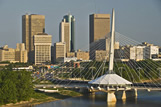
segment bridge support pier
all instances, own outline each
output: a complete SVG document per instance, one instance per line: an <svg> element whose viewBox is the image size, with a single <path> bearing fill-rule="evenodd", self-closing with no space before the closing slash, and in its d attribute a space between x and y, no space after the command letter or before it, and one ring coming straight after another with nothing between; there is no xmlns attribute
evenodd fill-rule
<svg viewBox="0 0 161 107"><path fill-rule="evenodd" d="M137 93L137 89L134 89L126 91L126 97L129 98L137 98L138 94Z"/></svg>
<svg viewBox="0 0 161 107"><path fill-rule="evenodd" d="M108 92L107 93L107 102L116 102L117 100L116 101L115 91L110 91Z"/></svg>
<svg viewBox="0 0 161 107"><path fill-rule="evenodd" d="M95 95L95 92L91 92L92 95Z"/></svg>
<svg viewBox="0 0 161 107"><path fill-rule="evenodd" d="M116 98L119 100L126 100L126 91L125 90L123 91L116 91L116 92L115 95L116 93Z"/></svg>

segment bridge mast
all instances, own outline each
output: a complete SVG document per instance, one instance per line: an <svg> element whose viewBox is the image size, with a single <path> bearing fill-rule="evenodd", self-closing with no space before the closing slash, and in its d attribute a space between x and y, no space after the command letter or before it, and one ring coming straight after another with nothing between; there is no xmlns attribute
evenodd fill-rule
<svg viewBox="0 0 161 107"><path fill-rule="evenodd" d="M114 41L115 33L115 11L113 7L112 14L112 19L111 26L112 24L111 28L111 32L110 43L110 48L109 61L109 73L110 75L113 71L114 57L114 47L115 39Z"/></svg>

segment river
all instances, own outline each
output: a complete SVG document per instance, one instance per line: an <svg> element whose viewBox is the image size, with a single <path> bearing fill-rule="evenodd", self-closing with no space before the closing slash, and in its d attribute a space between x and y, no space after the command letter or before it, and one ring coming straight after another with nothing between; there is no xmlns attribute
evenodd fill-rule
<svg viewBox="0 0 161 107"><path fill-rule="evenodd" d="M144 91L138 91L138 98L136 99L128 99L125 101L120 100L115 103L107 103L106 100L106 94L102 93L97 93L95 96L91 95L86 95L79 97L69 98L62 100L46 103L45 103L38 105L34 106L37 107L161 107L161 91L154 91L150 92Z"/></svg>

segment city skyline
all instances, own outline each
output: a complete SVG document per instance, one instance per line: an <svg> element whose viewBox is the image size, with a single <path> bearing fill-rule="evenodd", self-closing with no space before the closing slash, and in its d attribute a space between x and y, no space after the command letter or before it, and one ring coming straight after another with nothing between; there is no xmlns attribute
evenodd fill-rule
<svg viewBox="0 0 161 107"><path fill-rule="evenodd" d="M53 107L53 105L57 107L73 107L78 106L91 107L95 106L96 107L131 106L139 106L160 107L161 92L161 54L160 39L161 29L161 22L158 16L161 16L161 15L149 7L143 12L143 6L148 5L144 2L140 1L142 5L135 4L135 2L126 0L126 3L132 3L136 10L135 11L131 9L131 5L126 4L122 8L115 4L117 11L115 15L115 7L110 6L106 8L106 3L116 3L115 0L111 2L103 0L90 0L85 2L73 0L68 1L62 0L57 0L45 2L42 0L34 0L30 6L30 0L22 2L21 0L15 0L17 4L18 12L10 7L10 11L14 10L15 15L7 13L7 9L2 15L0 22L0 35L3 35L0 40L0 45L6 43L13 46L16 41L16 49L6 45L0 48L0 96L1 94L0 106L38 106ZM74 11L63 17L62 23L58 21L58 25L50 26L56 23L62 13L61 8L66 9L65 5ZM17 22L20 18L16 18L20 11L23 12L22 8L27 9L26 6L33 9L38 9L39 12L28 13L21 15L21 21ZM56 5L60 10L52 16L55 11L52 3L61 3ZM94 3L94 13L90 13L88 9L92 10L90 2ZM5 3L14 3L9 1L0 0L0 4ZM87 11L77 12L79 7ZM105 2L100 6L105 8L97 9L101 2ZM17 31L21 32L21 37L16 36ZM88 16L88 22L81 18ZM126 6L130 6L127 10ZM101 9L101 13L97 11ZM108 10L112 10L112 12L108 12ZM75 37L75 29L77 33ZM8 36L11 32L12 36ZM74 4L79 4L80 7ZM25 5L18 5L22 3ZM17 27L20 24L21 22L21 26ZM75 40L76 42L76 49L75 46ZM86 3L83 5L80 3ZM150 6L153 4L147 4ZM48 10L50 7L51 11Z"/></svg>
<svg viewBox="0 0 161 107"><path fill-rule="evenodd" d="M161 38L160 36L161 32L160 27L161 29L161 15L159 11L161 9L159 6L161 3L159 0L152 1L148 0L145 1L147 2L137 0L133 1L127 1L129 0L121 1L117 0L113 1L112 0L108 1L104 0L100 1L94 0L82 1L78 1L70 0L72 1L59 0L44 2L46 1L41 0L37 3L36 1L24 1L16 0L16 5L14 1L0 0L0 11L2 16L0 22L2 26L0 26L0 30L1 36L0 46L7 44L11 47L15 46L16 43L21 43L22 38L20 37L22 36L21 27L22 25L21 16L27 13L28 12L31 14L38 14L45 15L46 19L45 21L46 25L46 33L47 33L53 36L53 40L52 44L59 41L59 23L63 16L69 12L69 10L72 15L74 15L77 20L76 25L76 49L82 48L83 47L88 46L89 41L88 36L89 38L89 15L93 13L97 13L110 14L112 7L114 7L116 11L116 15L118 16L116 20L116 31L126 36L136 40L136 41L143 42L145 41L161 46L160 40ZM35 7L34 5L36 2L39 6L44 8ZM63 8L59 7L63 4ZM13 39L9 39L12 35ZM84 42L80 42L83 41L84 39ZM8 23L5 22L8 21ZM11 19L12 16L12 21Z"/></svg>

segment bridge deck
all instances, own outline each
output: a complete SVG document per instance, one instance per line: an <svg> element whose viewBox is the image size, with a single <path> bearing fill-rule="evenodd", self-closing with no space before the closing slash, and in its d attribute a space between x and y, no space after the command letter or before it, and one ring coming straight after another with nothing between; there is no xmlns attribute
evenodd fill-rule
<svg viewBox="0 0 161 107"><path fill-rule="evenodd" d="M36 84L35 87L36 88L65 88L78 89L85 88L83 89L88 89L88 85L81 85L79 84L75 85L77 84L73 85L74 84L70 85L62 85L64 84L60 85L56 85L50 84L52 85L47 85L43 84L45 85L40 84ZM140 90L155 91L161 91L161 88L159 87L141 87L133 86L135 87L127 88L128 89L122 88L109 88L108 91L113 91L126 90L135 89ZM97 91L102 90L103 91L107 91L107 88L101 88L95 87L93 90Z"/></svg>

